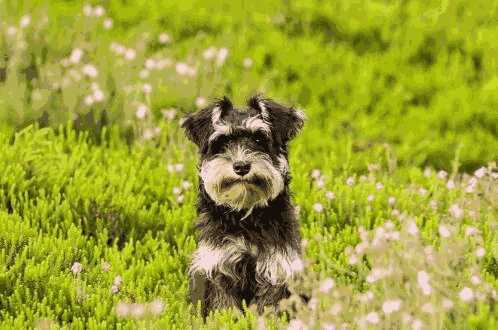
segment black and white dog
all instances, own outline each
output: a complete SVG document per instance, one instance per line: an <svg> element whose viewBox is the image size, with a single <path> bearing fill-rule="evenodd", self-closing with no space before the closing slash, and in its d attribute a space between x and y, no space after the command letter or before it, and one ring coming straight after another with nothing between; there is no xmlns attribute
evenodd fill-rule
<svg viewBox="0 0 498 330"><path fill-rule="evenodd" d="M256 304L260 313L267 306L276 306L280 300L290 295L287 285L288 280L302 268L299 226L294 208L291 202L289 188L288 143L302 128L304 121L303 113L293 108L287 107L260 96L255 96L249 99L247 108L242 111L234 108L231 102L225 98L187 117L182 124L188 138L198 146L200 157L200 183L197 209L199 217L197 227L199 231L198 247L193 256L190 269L190 290L193 303L201 301L203 314L207 315L213 309L233 307L241 308L244 300L247 305Z"/></svg>

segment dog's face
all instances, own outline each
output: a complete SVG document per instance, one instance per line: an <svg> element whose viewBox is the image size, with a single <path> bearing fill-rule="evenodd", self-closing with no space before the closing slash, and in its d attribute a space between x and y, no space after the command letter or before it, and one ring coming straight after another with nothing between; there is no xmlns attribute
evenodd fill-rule
<svg viewBox="0 0 498 330"><path fill-rule="evenodd" d="M224 205L236 210L249 209L260 206L265 206L271 200L275 198L283 191L288 173L287 144L296 135L303 125L304 118L302 113L292 108L285 107L270 100L257 96L250 98L246 111L240 111L234 108L228 99L224 99L215 103L204 109L187 117L182 125L185 129L188 137L198 146L201 158L200 174L201 182L210 198L218 205Z"/></svg>

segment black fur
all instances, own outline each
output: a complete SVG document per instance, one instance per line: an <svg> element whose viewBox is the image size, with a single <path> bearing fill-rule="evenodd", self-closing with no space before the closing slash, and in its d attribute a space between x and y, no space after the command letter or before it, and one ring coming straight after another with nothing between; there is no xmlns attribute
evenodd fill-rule
<svg viewBox="0 0 498 330"><path fill-rule="evenodd" d="M243 300L247 305L255 303L261 312L265 306L276 306L281 299L289 296L289 291L286 283L273 284L256 271L256 264L261 256L280 251L284 253L290 249L300 255L301 247L299 225L291 199L289 188L290 177L289 171L282 173L284 188L277 197L269 201L267 206L254 208L248 216L245 209L238 211L223 205L217 205L209 195L200 178L197 208L199 216L197 225L198 241L223 250L226 246L228 238L242 240L254 248L254 252L244 251L234 264L223 265L231 270L227 276L226 272L216 271L210 279L201 272L192 272L190 282L191 299L193 303L201 302L204 317L213 309L231 307L242 308ZM242 112L235 110L231 102L225 98L204 109L187 117L183 124L186 134L199 148L201 161L216 157L216 141L209 143L209 137L214 131L211 120L213 108L218 107L222 108L222 116L225 121L238 125L249 116L253 116L265 110L269 116L272 135L264 142L254 143L254 137L245 135L249 133L235 131L223 143L227 144L236 141L243 143L249 148L261 150L270 157L274 164L278 163L278 156L287 158L289 140L293 138L303 125L303 118L292 108L288 108L258 95L249 99L246 111ZM266 110L260 108L262 100Z"/></svg>

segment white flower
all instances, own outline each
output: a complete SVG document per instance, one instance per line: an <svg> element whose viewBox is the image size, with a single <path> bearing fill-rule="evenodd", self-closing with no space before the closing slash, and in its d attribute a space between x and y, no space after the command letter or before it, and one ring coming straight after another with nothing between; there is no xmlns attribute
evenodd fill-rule
<svg viewBox="0 0 498 330"><path fill-rule="evenodd" d="M134 60L136 56L136 52L135 49L129 48L130 49L126 49L126 51L124 53L124 58L129 61L130 61Z"/></svg>
<svg viewBox="0 0 498 330"><path fill-rule="evenodd" d="M94 7L93 14L96 17L100 17L104 15L105 14L105 10L102 6L98 5L99 6Z"/></svg>
<svg viewBox="0 0 498 330"><path fill-rule="evenodd" d="M348 263L351 265L356 265L359 261L359 259L357 255L355 254L351 254L353 255L350 255L348 259Z"/></svg>
<svg viewBox="0 0 498 330"><path fill-rule="evenodd" d="M388 198L388 204L391 206L395 204L396 202L396 198L391 196L391 197Z"/></svg>
<svg viewBox="0 0 498 330"><path fill-rule="evenodd" d="M146 83L142 86L142 91L146 94L150 94L152 91L152 86L150 84Z"/></svg>
<svg viewBox="0 0 498 330"><path fill-rule="evenodd" d="M412 326L412 330L422 330L423 328L423 322L421 320L417 319L415 319L414 321L413 319Z"/></svg>
<svg viewBox="0 0 498 330"><path fill-rule="evenodd" d="M149 70L144 69L139 72L139 76L141 79L145 79L149 77L150 73Z"/></svg>
<svg viewBox="0 0 498 330"><path fill-rule="evenodd" d="M189 66L187 64L183 62L178 62L175 67L176 72L180 75L184 75L188 74L189 70L190 70Z"/></svg>
<svg viewBox="0 0 498 330"><path fill-rule="evenodd" d="M336 303L334 304L333 304L330 310L330 314L334 315L334 316L338 315L341 311L342 309L342 305L340 303Z"/></svg>
<svg viewBox="0 0 498 330"><path fill-rule="evenodd" d="M381 190L385 187L384 186L381 182L377 182L379 183L376 183L376 188L377 190Z"/></svg>
<svg viewBox="0 0 498 330"><path fill-rule="evenodd" d="M204 107L207 103L206 99L203 97L200 96L196 98L195 103L198 108L200 108Z"/></svg>
<svg viewBox="0 0 498 330"><path fill-rule="evenodd" d="M485 257L484 256L486 251L485 250L483 247L480 247L476 250L475 255L479 258Z"/></svg>
<svg viewBox="0 0 498 330"><path fill-rule="evenodd" d="M158 36L158 40L160 44L166 44L170 42L171 40L171 39L170 35L164 32L163 32Z"/></svg>
<svg viewBox="0 0 498 330"><path fill-rule="evenodd" d="M375 198L374 195L370 194L367 198L368 202L372 202L374 199Z"/></svg>
<svg viewBox="0 0 498 330"><path fill-rule="evenodd" d="M439 228L439 233L441 237L446 238L450 237L451 235L451 233L449 229L444 225L440 225Z"/></svg>
<svg viewBox="0 0 498 330"><path fill-rule="evenodd" d="M464 302L468 302L474 299L474 293L472 289L467 287L464 287L459 293L459 298Z"/></svg>
<svg viewBox="0 0 498 330"><path fill-rule="evenodd" d="M25 15L21 17L20 22L20 27L22 28L26 28L31 22L31 16L29 15Z"/></svg>
<svg viewBox="0 0 498 330"><path fill-rule="evenodd" d="M314 179L319 179L321 176L322 175L320 170L318 169L313 169L311 172L311 177Z"/></svg>
<svg viewBox="0 0 498 330"><path fill-rule="evenodd" d="M346 181L346 183L349 187L350 186L354 185L355 181L356 180L352 177L348 177Z"/></svg>
<svg viewBox="0 0 498 330"><path fill-rule="evenodd" d="M479 230L475 227L471 226L467 226L465 230L465 235L467 236L471 236L475 235L479 233Z"/></svg>
<svg viewBox="0 0 498 330"><path fill-rule="evenodd" d="M148 58L145 62L145 66L148 70L152 70L156 67L157 63L154 59L150 58Z"/></svg>
<svg viewBox="0 0 498 330"><path fill-rule="evenodd" d="M477 275L473 275L471 278L471 283L475 285L477 285L481 283L481 280L479 276Z"/></svg>
<svg viewBox="0 0 498 330"><path fill-rule="evenodd" d="M402 303L400 299L394 299L392 300L387 300L383 303L382 308L385 314L390 314L399 310L401 306L401 302Z"/></svg>
<svg viewBox="0 0 498 330"><path fill-rule="evenodd" d="M407 224L406 227L407 231L410 235L415 236L417 235L419 231L417 225L415 221L410 220Z"/></svg>
<svg viewBox="0 0 498 330"><path fill-rule="evenodd" d="M87 95L84 99L84 103L86 106L90 106L94 104L95 101L93 95Z"/></svg>
<svg viewBox="0 0 498 330"><path fill-rule="evenodd" d="M188 189L192 186L191 182L187 180L183 180L181 184L183 189L187 190Z"/></svg>
<svg viewBox="0 0 498 330"><path fill-rule="evenodd" d="M112 28L113 26L113 20L111 18L107 18L103 21L103 25L104 29L108 30Z"/></svg>
<svg viewBox="0 0 498 330"><path fill-rule="evenodd" d="M334 280L330 278L326 278L328 279L323 280L319 288L320 292L325 293L329 292L334 286L335 284Z"/></svg>
<svg viewBox="0 0 498 330"><path fill-rule="evenodd" d="M335 195L334 192L328 191L325 193L325 197L329 200L331 200L335 199Z"/></svg>
<svg viewBox="0 0 498 330"><path fill-rule="evenodd" d="M324 212L323 211L324 207L323 206L321 203L315 203L313 206L314 211L318 213Z"/></svg>
<svg viewBox="0 0 498 330"><path fill-rule="evenodd" d="M438 178L444 180L447 178L448 174L446 171L442 170L438 172L437 175Z"/></svg>
<svg viewBox="0 0 498 330"><path fill-rule="evenodd" d="M219 66L223 65L228 55L228 49L226 48L220 48L218 51L216 59L216 64Z"/></svg>
<svg viewBox="0 0 498 330"><path fill-rule="evenodd" d="M118 317L123 317L127 316L130 312L130 305L123 302L119 302L116 307L116 313Z"/></svg>
<svg viewBox="0 0 498 330"><path fill-rule="evenodd" d="M253 60L250 58L244 58L243 63L243 67L247 69L251 67L252 67L253 63Z"/></svg>
<svg viewBox="0 0 498 330"><path fill-rule="evenodd" d="M459 219L463 217L464 213L463 209L457 204L453 204L449 209L449 212L451 216L457 219Z"/></svg>
<svg viewBox="0 0 498 330"><path fill-rule="evenodd" d="M9 26L7 29L7 35L12 37L13 36L17 33L17 28L13 26Z"/></svg>
<svg viewBox="0 0 498 330"><path fill-rule="evenodd" d="M325 323L323 324L322 325L322 330L335 330L337 329L335 325L331 323Z"/></svg>
<svg viewBox="0 0 498 330"><path fill-rule="evenodd" d="M485 176L487 172L487 169L484 167L482 167L480 168L474 172L474 174L477 178L481 178Z"/></svg>
<svg viewBox="0 0 498 330"><path fill-rule="evenodd" d="M175 118L177 111L176 109L172 108L168 109L162 109L161 112L164 118L168 120L171 120Z"/></svg>
<svg viewBox="0 0 498 330"><path fill-rule="evenodd" d="M153 314L158 315L162 313L165 307L165 306L164 302L160 299L156 299L150 303L149 306L150 312Z"/></svg>
<svg viewBox="0 0 498 330"><path fill-rule="evenodd" d="M97 77L98 73L98 71L95 66L94 66L90 64L87 64L83 66L82 71L83 74L91 78L93 78Z"/></svg>
<svg viewBox="0 0 498 330"><path fill-rule="evenodd" d="M120 289L119 286L113 284L111 287L111 291L114 295L115 294L119 293Z"/></svg>
<svg viewBox="0 0 498 330"><path fill-rule="evenodd" d="M182 190L178 187L174 186L172 191L174 195L178 195L181 194Z"/></svg>
<svg viewBox="0 0 498 330"><path fill-rule="evenodd" d="M374 312L371 312L366 315L365 319L368 323L375 324L379 323L380 319L378 313Z"/></svg>
<svg viewBox="0 0 498 330"><path fill-rule="evenodd" d="M142 104L138 106L136 113L136 117L139 119L144 119L147 115L149 111L148 107L146 105Z"/></svg>
<svg viewBox="0 0 498 330"><path fill-rule="evenodd" d="M435 309L432 303L426 303L422 305L421 310L426 313L429 314L433 314L435 313Z"/></svg>
<svg viewBox="0 0 498 330"><path fill-rule="evenodd" d="M135 318L141 318L145 313L145 306L142 304L138 304L134 303L136 304L131 304L130 311L130 315Z"/></svg>
<svg viewBox="0 0 498 330"><path fill-rule="evenodd" d="M362 302L366 302L371 301L374 297L373 293L370 290L359 296L359 300Z"/></svg>
<svg viewBox="0 0 498 330"><path fill-rule="evenodd" d="M95 89L93 93L93 99L98 103L103 101L105 97L104 98L104 93L99 89Z"/></svg>
<svg viewBox="0 0 498 330"><path fill-rule="evenodd" d="M428 273L425 271L419 271L417 274L417 280L418 284L424 295L430 295L432 291L432 288L429 283L429 278L430 280Z"/></svg>
<svg viewBox="0 0 498 330"><path fill-rule="evenodd" d="M182 204L184 201L184 195L178 195L176 199L177 203Z"/></svg>
<svg viewBox="0 0 498 330"><path fill-rule="evenodd" d="M453 180L448 180L447 185L446 184L447 189L451 190L455 188L455 184Z"/></svg>
<svg viewBox="0 0 498 330"><path fill-rule="evenodd" d="M78 262L74 262L71 268L71 270L74 274L78 274L82 272L83 268L83 265L82 264Z"/></svg>
<svg viewBox="0 0 498 330"><path fill-rule="evenodd" d="M93 9L91 5L87 4L83 6L83 12L85 16L91 16L93 11Z"/></svg>
<svg viewBox="0 0 498 330"><path fill-rule="evenodd" d="M449 310L453 308L454 304L452 300L445 298L442 301L442 306L445 310Z"/></svg>
<svg viewBox="0 0 498 330"><path fill-rule="evenodd" d="M114 279L113 281L113 285L115 285L119 287L122 285L123 280L121 276L117 275Z"/></svg>
<svg viewBox="0 0 498 330"><path fill-rule="evenodd" d="M209 60L213 59L216 55L216 53L217 49L214 47L212 46L203 51L203 55L202 55L205 60Z"/></svg>
<svg viewBox="0 0 498 330"><path fill-rule="evenodd" d="M102 263L101 270L104 272L109 272L111 270L111 266L109 262L105 261Z"/></svg>
<svg viewBox="0 0 498 330"><path fill-rule="evenodd" d="M71 63L75 64L79 63L82 57L83 53L82 49L76 48L74 49L73 49L70 55L69 60Z"/></svg>
<svg viewBox="0 0 498 330"><path fill-rule="evenodd" d="M304 322L298 319L294 319L290 321L287 327L287 330L307 330L308 328Z"/></svg>

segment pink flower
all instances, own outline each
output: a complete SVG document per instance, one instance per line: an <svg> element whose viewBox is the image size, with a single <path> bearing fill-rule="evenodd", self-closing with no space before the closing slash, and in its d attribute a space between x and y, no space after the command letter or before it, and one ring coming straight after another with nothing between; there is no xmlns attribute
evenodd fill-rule
<svg viewBox="0 0 498 330"><path fill-rule="evenodd" d="M334 280L330 278L328 278L323 281L322 282L320 286L320 292L325 293L329 292L334 286L335 284Z"/></svg>
<svg viewBox="0 0 498 330"><path fill-rule="evenodd" d="M429 276L427 272L425 271L419 271L417 274L417 280L418 284L424 295L430 295L432 292L432 288L429 283Z"/></svg>
<svg viewBox="0 0 498 330"><path fill-rule="evenodd" d="M464 302L469 302L473 300L474 298L474 294L473 290L467 287L464 287L459 293L459 298Z"/></svg>
<svg viewBox="0 0 498 330"><path fill-rule="evenodd" d="M331 200L335 199L335 194L333 192L329 191L328 190L325 194L325 197L329 200Z"/></svg>
<svg viewBox="0 0 498 330"><path fill-rule="evenodd" d="M158 37L158 39L159 43L164 45L165 44L169 43L171 40L171 39L170 35L164 32L162 32Z"/></svg>
<svg viewBox="0 0 498 330"><path fill-rule="evenodd" d="M449 229L444 225L440 225L439 228L439 233L441 237L446 238L450 237L451 235L451 233Z"/></svg>
<svg viewBox="0 0 498 330"><path fill-rule="evenodd" d="M457 219L459 219L463 217L464 213L463 209L457 204L453 204L449 209L449 212L451 216Z"/></svg>
<svg viewBox="0 0 498 330"><path fill-rule="evenodd" d="M103 25L104 29L108 30L112 28L113 26L113 20L111 18L107 18L103 21Z"/></svg>
<svg viewBox="0 0 498 330"><path fill-rule="evenodd" d="M324 208L322 204L320 203L315 203L313 206L314 211L318 213L319 213L323 212Z"/></svg>
<svg viewBox="0 0 498 330"><path fill-rule="evenodd" d="M78 262L74 262L71 268L71 272L72 270L73 274L77 274L76 275L82 272L83 271L83 267L82 264Z"/></svg>
<svg viewBox="0 0 498 330"><path fill-rule="evenodd" d="M387 300L383 303L382 307L385 314L390 314L399 310L401 306L401 302L402 303L400 299L394 299L392 300Z"/></svg>

